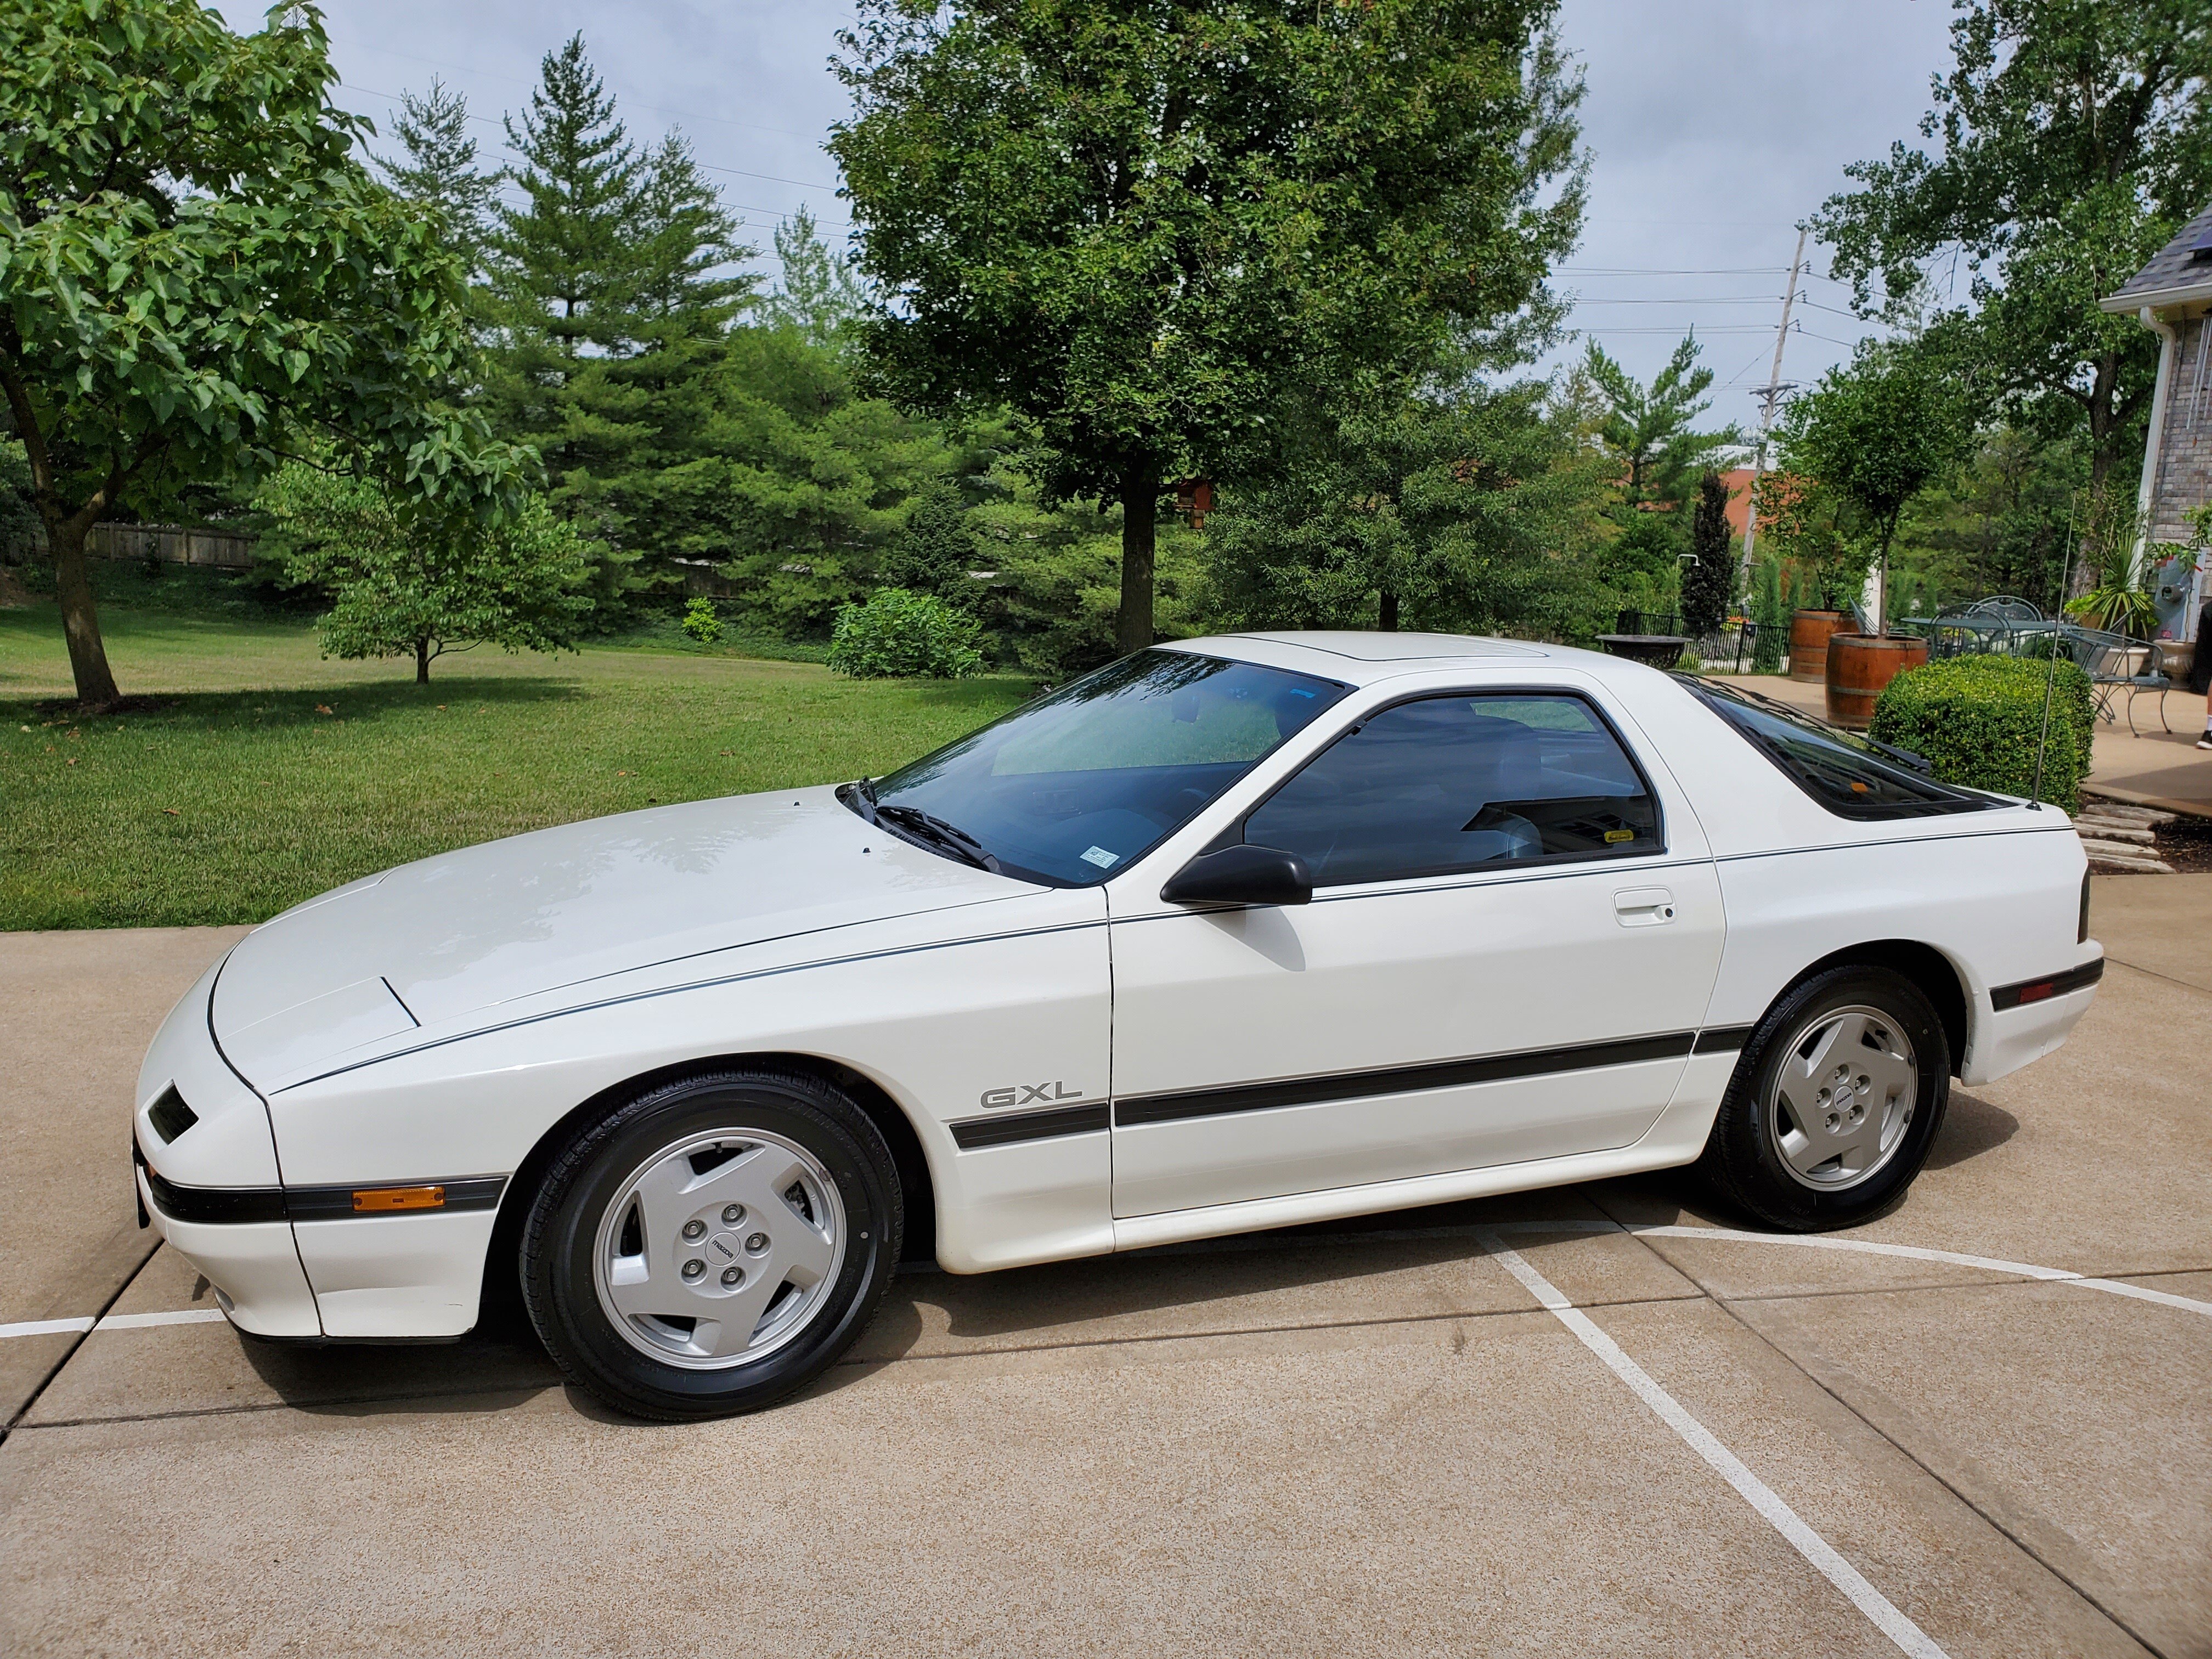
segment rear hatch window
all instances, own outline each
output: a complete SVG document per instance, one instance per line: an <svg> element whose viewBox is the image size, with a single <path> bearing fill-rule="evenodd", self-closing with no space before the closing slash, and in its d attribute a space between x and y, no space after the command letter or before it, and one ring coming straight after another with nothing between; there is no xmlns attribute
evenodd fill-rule
<svg viewBox="0 0 2212 1659"><path fill-rule="evenodd" d="M1996 798L1935 781L1918 757L1831 725L1759 694L1705 678L1680 674L1679 682L1826 810L1849 819L1879 820L1978 811L2007 804Z"/></svg>

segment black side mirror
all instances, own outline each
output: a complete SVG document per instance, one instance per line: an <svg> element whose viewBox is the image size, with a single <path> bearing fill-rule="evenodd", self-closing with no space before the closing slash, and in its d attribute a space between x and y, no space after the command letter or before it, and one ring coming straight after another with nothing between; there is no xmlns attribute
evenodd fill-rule
<svg viewBox="0 0 2212 1659"><path fill-rule="evenodd" d="M1314 881L1304 860L1294 854L1264 846L1235 845L1195 857L1168 881L1159 895L1164 902L1185 904L1217 903L1263 905L1305 904L1311 899Z"/></svg>

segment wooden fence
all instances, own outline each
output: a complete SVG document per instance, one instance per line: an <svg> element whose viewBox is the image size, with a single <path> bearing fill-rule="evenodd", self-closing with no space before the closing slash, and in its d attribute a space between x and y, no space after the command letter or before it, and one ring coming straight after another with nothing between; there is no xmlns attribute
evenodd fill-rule
<svg viewBox="0 0 2212 1659"><path fill-rule="evenodd" d="M104 524L95 526L88 538L88 550L92 556L235 569L251 568L257 562L256 538L251 535L216 530L164 526Z"/></svg>

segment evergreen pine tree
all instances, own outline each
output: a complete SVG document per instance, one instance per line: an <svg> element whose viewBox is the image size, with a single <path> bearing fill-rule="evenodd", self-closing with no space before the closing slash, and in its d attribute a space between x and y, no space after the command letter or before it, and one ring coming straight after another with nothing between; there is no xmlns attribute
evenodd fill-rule
<svg viewBox="0 0 2212 1659"><path fill-rule="evenodd" d="M882 576L887 585L929 594L963 609L973 608L975 585L969 572L975 560L975 547L966 501L951 479L933 480L910 500L905 526L884 560Z"/></svg>
<svg viewBox="0 0 2212 1659"><path fill-rule="evenodd" d="M1789 614L1784 605L1778 563L1770 557L1759 562L1755 623L1757 626L1753 660L1754 672L1771 674L1779 672L1786 646L1785 634Z"/></svg>
<svg viewBox="0 0 2212 1659"><path fill-rule="evenodd" d="M496 284L515 313L508 325L544 335L547 346L568 357L586 344L610 351L620 344L620 297L633 282L631 241L645 168L598 76L585 57L580 33L541 61L541 80L520 121L509 115L505 123L508 143L522 157L512 177L530 199L527 207L501 205L495 241Z"/></svg>
<svg viewBox="0 0 2212 1659"><path fill-rule="evenodd" d="M1728 490L1717 471L1708 466L1700 477L1690 544L1694 562L1684 569L1681 580L1681 606L1684 631L1699 638L1719 632L1725 622L1733 585L1732 538L1726 515Z"/></svg>
<svg viewBox="0 0 2212 1659"><path fill-rule="evenodd" d="M672 133L647 152L632 142L577 35L543 60L541 81L522 116L507 120L508 140L521 158L512 173L527 204L500 206L490 258L498 332L487 399L506 435L536 444L544 460L553 503L599 543L609 562L603 592L670 581L669 559L726 557L728 505L697 474L701 464L720 452L730 325L750 299L751 279L729 269L752 254L680 135Z"/></svg>
<svg viewBox="0 0 2212 1659"><path fill-rule="evenodd" d="M836 345L850 323L864 314L867 307L866 290L847 261L819 240L811 213L803 205L774 233L774 245L782 268L777 292L768 301L767 313L775 322L796 329L815 345Z"/></svg>
<svg viewBox="0 0 2212 1659"><path fill-rule="evenodd" d="M477 170L477 142L469 135L466 97L434 78L426 94L404 92L395 128L404 155L378 159L389 186L404 199L434 210L442 219L448 243L462 254L472 277L482 270L495 202L496 177Z"/></svg>

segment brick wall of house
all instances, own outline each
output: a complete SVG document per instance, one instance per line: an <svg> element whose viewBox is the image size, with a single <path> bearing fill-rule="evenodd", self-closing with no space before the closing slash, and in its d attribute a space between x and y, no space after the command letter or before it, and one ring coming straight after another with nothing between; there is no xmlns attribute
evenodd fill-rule
<svg viewBox="0 0 2212 1659"><path fill-rule="evenodd" d="M2156 481L2152 499L2150 536L2152 541L2187 541L2191 532L2183 513L2212 501L2212 319L2201 317L2176 323L2177 348Z"/></svg>

